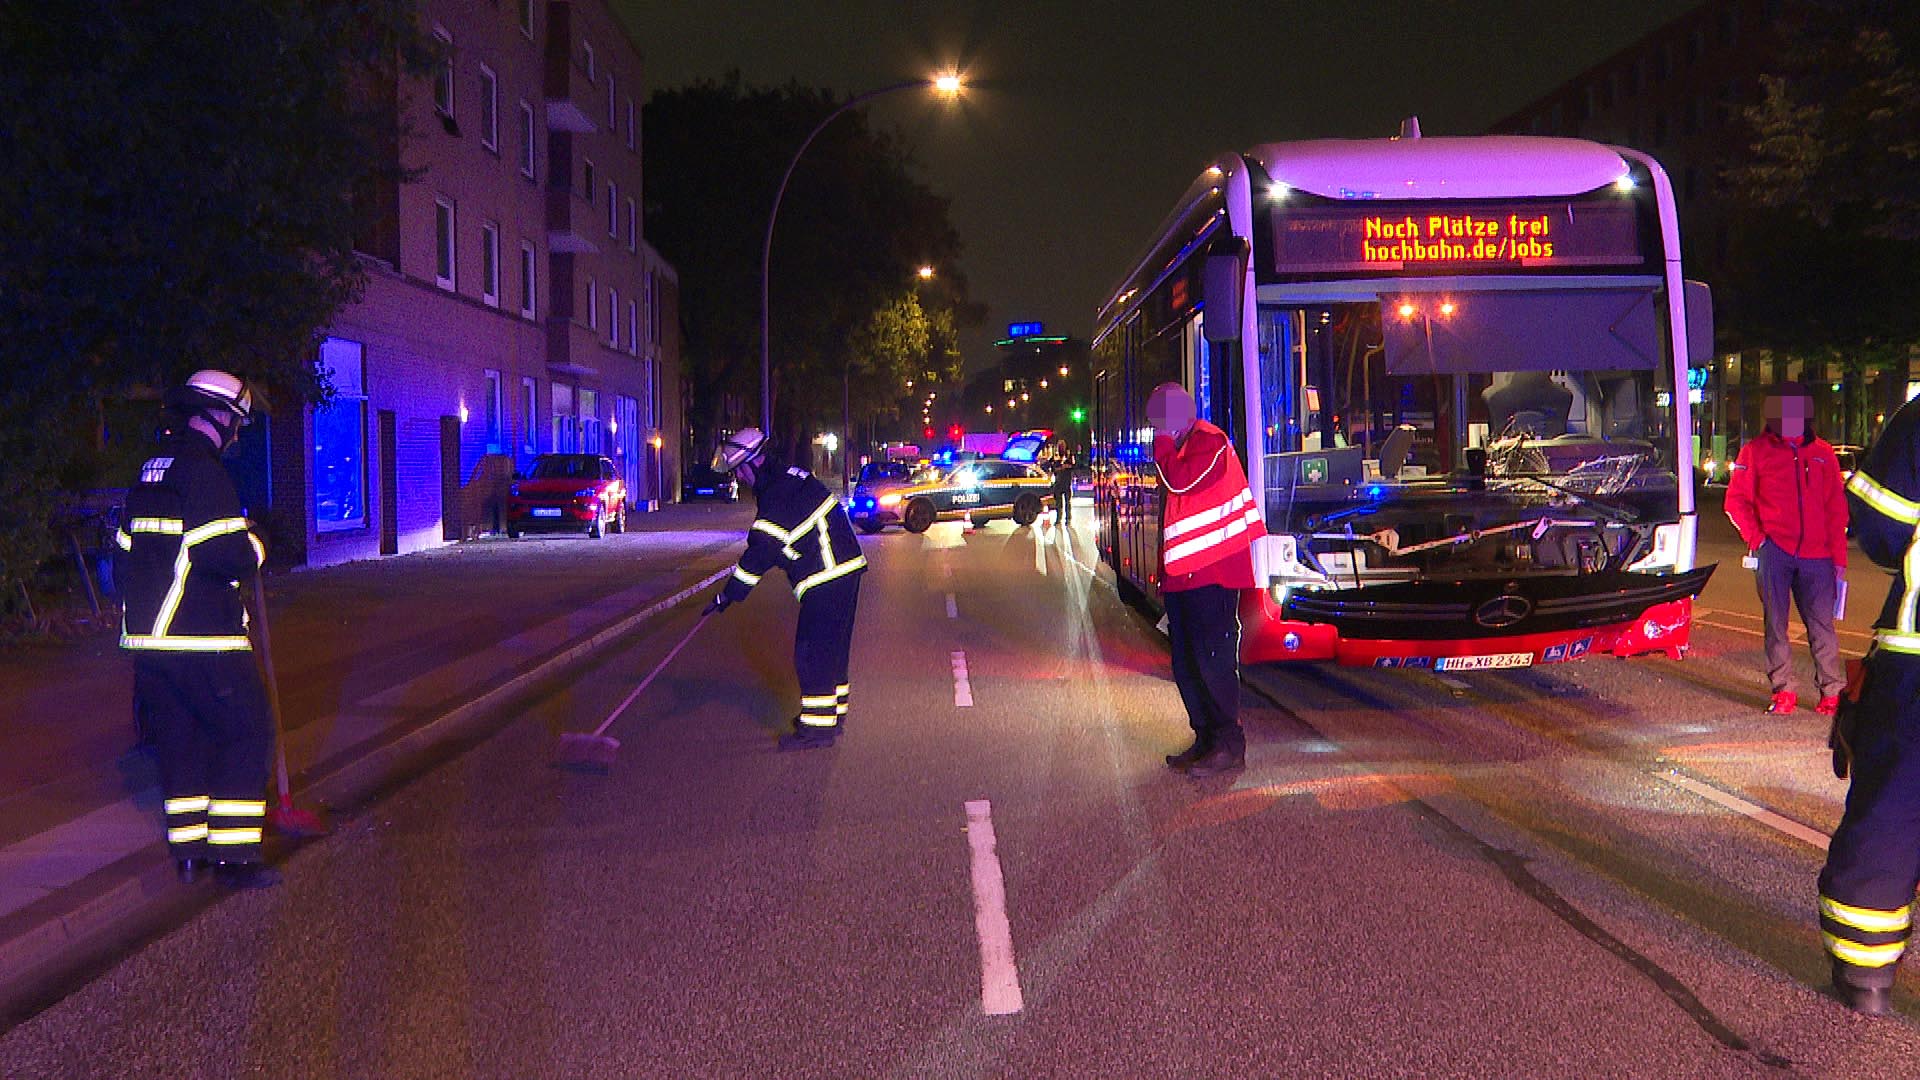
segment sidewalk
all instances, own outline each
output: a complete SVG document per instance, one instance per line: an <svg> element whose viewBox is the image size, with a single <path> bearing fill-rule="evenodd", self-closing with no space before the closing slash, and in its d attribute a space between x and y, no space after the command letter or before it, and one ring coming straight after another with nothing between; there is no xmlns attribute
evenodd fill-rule
<svg viewBox="0 0 1920 1080"><path fill-rule="evenodd" d="M702 594L735 558L752 511L746 506L694 505L629 517L629 534L594 540L569 536L471 542L413 555L268 577L268 606L295 796L303 806L348 804L408 774L434 746L474 730L536 682L558 675L674 602ZM178 889L161 836L156 772L150 755L134 751L130 665L109 635L75 644L0 650L0 941L0 1027L62 979L110 954L113 946L163 923L182 903L206 903L213 891Z"/></svg>

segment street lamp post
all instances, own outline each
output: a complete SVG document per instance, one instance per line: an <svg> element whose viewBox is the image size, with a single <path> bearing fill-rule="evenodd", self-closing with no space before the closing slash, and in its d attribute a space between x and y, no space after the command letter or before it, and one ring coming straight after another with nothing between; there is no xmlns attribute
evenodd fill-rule
<svg viewBox="0 0 1920 1080"><path fill-rule="evenodd" d="M820 133L839 116L853 108L890 93L915 88L932 88L950 100L958 96L963 84L959 74L948 73L930 79L924 78L905 81L871 90L849 99L820 121L805 138L790 160L783 175L770 211L763 246L761 277L760 332L761 338L761 423L763 432L772 433L769 317L769 290L771 248L778 212L790 179L803 155Z"/></svg>

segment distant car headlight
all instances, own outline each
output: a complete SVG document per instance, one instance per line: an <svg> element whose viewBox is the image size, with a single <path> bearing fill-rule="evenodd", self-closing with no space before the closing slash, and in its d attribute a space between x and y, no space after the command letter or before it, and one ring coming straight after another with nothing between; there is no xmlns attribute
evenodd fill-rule
<svg viewBox="0 0 1920 1080"><path fill-rule="evenodd" d="M890 507L897 506L901 501L901 496L897 494L888 494L881 496L878 500L878 504L882 507Z"/></svg>

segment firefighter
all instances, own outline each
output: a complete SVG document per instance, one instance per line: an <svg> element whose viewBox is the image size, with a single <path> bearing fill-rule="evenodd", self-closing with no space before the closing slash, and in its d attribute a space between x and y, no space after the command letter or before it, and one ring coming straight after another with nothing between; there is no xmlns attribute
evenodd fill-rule
<svg viewBox="0 0 1920 1080"><path fill-rule="evenodd" d="M1174 677L1196 737L1188 749L1165 757L1167 765L1194 778L1212 776L1243 767L1245 739L1239 720L1239 591L1254 588L1250 547L1265 532L1244 472L1228 437L1219 427L1197 417L1195 399L1180 385L1166 382L1150 394L1146 414L1154 431L1153 456L1165 493L1160 587L1167 614Z"/></svg>
<svg viewBox="0 0 1920 1080"><path fill-rule="evenodd" d="M850 703L849 657L859 592L859 580L867 565L844 507L825 485L805 469L787 464L774 455L763 432L751 426L723 439L711 463L716 472L737 474L755 493L758 513L749 531L747 547L722 590L707 608L712 614L744 599L765 573L777 566L785 572L800 603L794 653L802 704L792 730L778 739L778 750L791 751L830 747L842 730Z"/></svg>
<svg viewBox="0 0 1920 1080"><path fill-rule="evenodd" d="M1887 425L1863 468L1857 470L1846 486L1859 546L1876 564L1894 570L1893 583L1876 628L1857 705L1848 707L1835 722L1836 772L1852 773L1844 816L1832 838L1827 861L1819 879L1819 918L1838 996L1856 1011L1877 1016L1888 1012L1896 969L1911 933L1913 903L1920 880L1920 626L1915 609L1920 605L1920 400L1905 404Z"/></svg>
<svg viewBox="0 0 1920 1080"><path fill-rule="evenodd" d="M251 651L243 597L264 560L264 547L243 516L234 483L220 461L253 414L253 395L242 379L221 370L201 370L167 393L155 446L128 495L121 528L116 534L125 607L121 647L133 657L136 704L152 724L164 794L166 834L180 880L189 884L207 870L230 888L262 888L278 883L279 874L260 860L272 726L263 684Z"/></svg>

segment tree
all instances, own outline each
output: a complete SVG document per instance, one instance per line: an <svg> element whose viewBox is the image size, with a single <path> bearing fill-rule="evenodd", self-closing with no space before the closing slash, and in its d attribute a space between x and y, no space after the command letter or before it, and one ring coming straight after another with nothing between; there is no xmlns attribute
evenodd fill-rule
<svg viewBox="0 0 1920 1080"><path fill-rule="evenodd" d="M1796 0L1775 29L1783 47L1774 72L1762 78L1763 101L1742 111L1753 134L1748 159L1727 172L1735 198L1745 208L1731 237L1726 308L1745 345L1767 346L1803 353L1841 353L1854 366L1904 359L1906 343L1920 340L1920 280L1909 269L1920 262L1920 51L1920 5L1894 0Z"/></svg>
<svg viewBox="0 0 1920 1080"><path fill-rule="evenodd" d="M777 223L771 270L771 329L776 429L790 438L840 424L844 383L852 366L870 367L860 350L893 331L877 324L923 263L940 266L941 289L930 291L929 334L969 312L957 263L961 245L948 217L948 203L915 178L912 158L894 137L870 128L863 114L854 112L835 120L809 149L791 178ZM790 85L774 89L745 87L737 74L655 94L644 109L648 145L647 236L678 268L682 284L686 366L696 428L710 439L724 421L758 423L760 259L767 219L782 172L810 129L845 100L829 92Z"/></svg>
<svg viewBox="0 0 1920 1080"><path fill-rule="evenodd" d="M0 1L0 161L0 219L8 222L0 256L0 322L9 332L0 376L0 581L10 592L47 551L47 524L62 471L73 466L99 404L165 385L200 367L223 366L295 399L319 392L312 364L316 331L359 295L365 278L353 244L366 221L353 195L378 176L397 176L399 139L391 93L400 72L422 72L433 56L411 0L231 0L223 4Z"/></svg>

